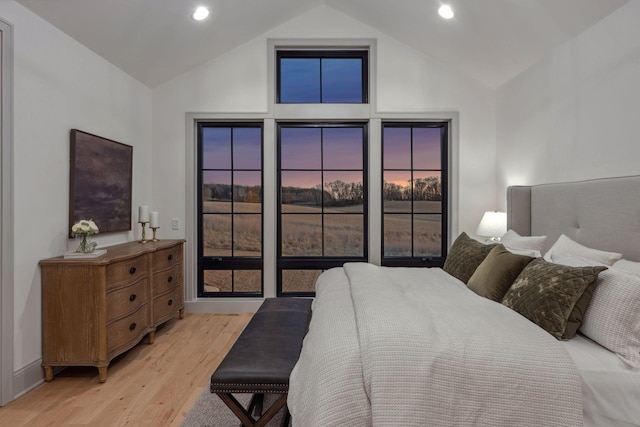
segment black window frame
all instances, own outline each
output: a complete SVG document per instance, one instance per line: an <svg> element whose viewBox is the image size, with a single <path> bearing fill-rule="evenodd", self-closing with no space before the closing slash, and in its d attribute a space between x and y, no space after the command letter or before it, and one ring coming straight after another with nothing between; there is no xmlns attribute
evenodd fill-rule
<svg viewBox="0 0 640 427"><path fill-rule="evenodd" d="M277 135L276 139L277 147L277 183L276 187L277 195L277 242L276 265L276 297L314 297L316 292L282 292L282 271L287 270L317 270L322 271L336 267L340 267L347 262L368 262L369 256L369 220L368 209L369 197L368 174L368 136L369 122L341 121L339 122L298 122L294 123L284 122L277 123ZM363 131L363 151L362 155L363 191L364 196L362 213L363 219L363 256L319 256L300 257L282 256L282 211L281 206L282 190L281 175L282 171L281 162L282 157L281 142L281 131L283 127L319 127L323 128L336 127L360 127ZM324 171L322 158L320 171ZM324 215L328 215L323 212L323 234L324 232ZM359 169L347 169L351 170L361 170ZM328 172L334 169L327 169Z"/></svg>
<svg viewBox="0 0 640 427"><path fill-rule="evenodd" d="M441 203L441 214L442 219L441 228L441 256L399 256L395 257L385 256L385 241L384 236L385 210L384 195L381 199L381 265L392 267L443 267L447 255L449 235L448 231L449 217L449 154L449 129L450 123L446 121L430 122L405 122L383 121L381 128L382 153L384 153L384 133L385 128L430 128L440 128L440 165L442 198ZM392 171L417 170L422 171L426 169L413 169L413 135L411 141L411 169L384 168L384 157L381 158L381 188L384 188L384 171ZM413 254L413 234L414 220L411 221L412 239L411 245ZM414 213L412 197L411 216L424 213Z"/></svg>
<svg viewBox="0 0 640 427"><path fill-rule="evenodd" d="M205 298L222 298L226 297L241 298L264 297L264 122L238 122L232 121L230 122L197 122L198 177L197 182L198 203L197 208L197 296ZM204 169L202 152L203 146L203 130L207 128L260 128L260 177L261 193L260 214L261 240L261 256L203 256L203 213L203 172L210 170L229 170L231 174L231 185L233 190L233 172L242 170L255 171L254 169L234 169L233 164L233 140L231 144L231 163L229 169ZM204 292L204 274L205 270L214 270L231 271L232 277L232 290L235 282L235 270L260 270L260 278L261 284L259 292L233 292ZM233 225L234 207L232 198L230 213ZM234 238L232 225L232 239Z"/></svg>
<svg viewBox="0 0 640 427"><path fill-rule="evenodd" d="M331 104L322 102L322 73L320 72L320 102L301 102L297 103L281 102L281 59L286 58L307 58L330 59L343 58L347 59L352 58L358 58L362 60L362 74L361 78L362 84L362 98L361 102L347 102L338 104L369 104L369 51L365 49L347 50L276 50L276 90L275 99L277 104L291 105L300 104Z"/></svg>

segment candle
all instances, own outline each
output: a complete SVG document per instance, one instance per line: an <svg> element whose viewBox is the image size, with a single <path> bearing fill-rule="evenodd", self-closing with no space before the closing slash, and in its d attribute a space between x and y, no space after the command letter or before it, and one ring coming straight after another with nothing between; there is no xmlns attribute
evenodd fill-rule
<svg viewBox="0 0 640 427"><path fill-rule="evenodd" d="M140 205L142 206L139 206L139 221L137 222L149 222L149 206L144 205Z"/></svg>
<svg viewBox="0 0 640 427"><path fill-rule="evenodd" d="M155 211L150 213L150 227L154 228L158 228L159 226L159 212Z"/></svg>

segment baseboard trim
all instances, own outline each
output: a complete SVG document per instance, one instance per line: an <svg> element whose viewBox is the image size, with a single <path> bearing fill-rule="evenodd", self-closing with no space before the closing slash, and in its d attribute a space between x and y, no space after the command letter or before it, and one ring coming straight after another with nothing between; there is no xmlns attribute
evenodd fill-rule
<svg viewBox="0 0 640 427"><path fill-rule="evenodd" d="M44 382L44 374L42 366L42 360L39 359L14 372L13 381L13 390L14 400L36 387Z"/></svg>

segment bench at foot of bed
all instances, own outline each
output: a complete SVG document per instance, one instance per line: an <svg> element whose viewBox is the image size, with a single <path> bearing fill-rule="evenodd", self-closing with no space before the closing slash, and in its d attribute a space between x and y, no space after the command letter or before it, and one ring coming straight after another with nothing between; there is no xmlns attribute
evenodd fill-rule
<svg viewBox="0 0 640 427"><path fill-rule="evenodd" d="M285 411L283 425L288 425L289 415L286 405L290 374L300 354L303 340L306 334L311 315L311 300L291 298L267 298L255 314L211 377L210 391L217 394L246 427L259 427L267 424L284 405ZM247 410L236 400L232 393L250 393L254 395ZM264 394L280 394L274 404L263 413L262 404ZM255 419L251 412L260 417Z"/></svg>

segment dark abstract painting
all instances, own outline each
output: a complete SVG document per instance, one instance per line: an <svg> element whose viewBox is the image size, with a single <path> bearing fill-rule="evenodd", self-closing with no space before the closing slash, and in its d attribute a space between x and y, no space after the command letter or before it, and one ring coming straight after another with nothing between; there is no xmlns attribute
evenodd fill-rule
<svg viewBox="0 0 640 427"><path fill-rule="evenodd" d="M100 233L104 233L131 230L132 178L132 153L134 147L74 129L72 129L70 139L70 189L69 234L73 224L80 220L92 219L98 227Z"/></svg>

